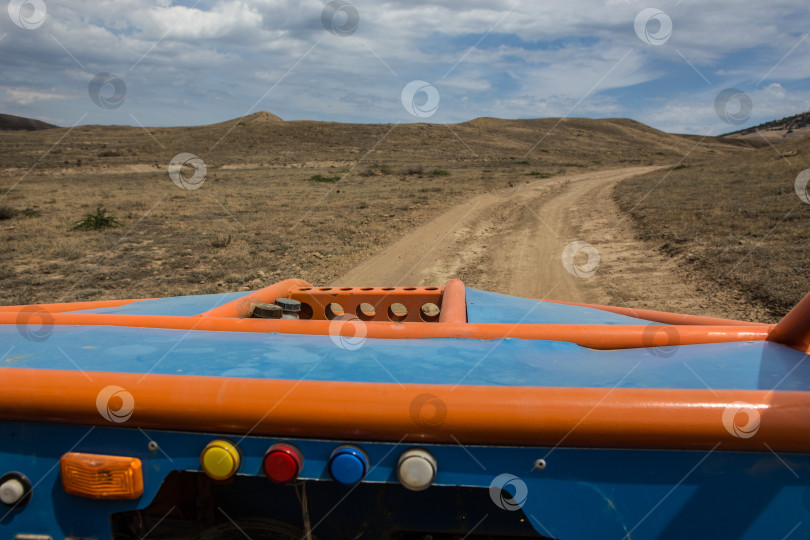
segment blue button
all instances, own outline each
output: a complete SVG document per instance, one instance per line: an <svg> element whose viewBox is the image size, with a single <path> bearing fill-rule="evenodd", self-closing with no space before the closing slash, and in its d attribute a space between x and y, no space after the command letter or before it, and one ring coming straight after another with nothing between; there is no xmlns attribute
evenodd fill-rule
<svg viewBox="0 0 810 540"><path fill-rule="evenodd" d="M330 472L333 478L338 482L345 485L353 485L359 482L365 476L368 466L368 461L363 451L356 447L344 446L334 450L331 457L329 465Z"/></svg>

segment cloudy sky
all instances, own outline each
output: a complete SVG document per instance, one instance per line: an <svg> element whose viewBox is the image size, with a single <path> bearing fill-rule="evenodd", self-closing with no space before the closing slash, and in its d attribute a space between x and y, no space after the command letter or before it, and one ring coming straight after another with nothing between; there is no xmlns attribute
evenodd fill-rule
<svg viewBox="0 0 810 540"><path fill-rule="evenodd" d="M664 0L654 3L625 0L452 0L438 3L323 0L111 1L6 0L8 9L0 12L0 112L37 118L59 124L196 125L222 121L265 109L287 120L305 119L347 122L459 122L482 116L510 118L559 117L629 117L666 131L719 134L810 109L810 11L804 3L791 0L755 2L748 0Z"/></svg>

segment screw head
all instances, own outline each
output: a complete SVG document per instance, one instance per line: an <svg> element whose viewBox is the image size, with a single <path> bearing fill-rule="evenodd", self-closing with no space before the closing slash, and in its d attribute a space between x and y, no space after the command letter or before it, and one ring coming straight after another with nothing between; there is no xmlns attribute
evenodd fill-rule
<svg viewBox="0 0 810 540"><path fill-rule="evenodd" d="M261 303L263 304L258 304L254 307L252 316L255 318L282 318L283 310L281 306L274 304Z"/></svg>
<svg viewBox="0 0 810 540"><path fill-rule="evenodd" d="M301 309L301 303L300 301L288 298L278 298L274 303L282 307L285 312L299 312Z"/></svg>

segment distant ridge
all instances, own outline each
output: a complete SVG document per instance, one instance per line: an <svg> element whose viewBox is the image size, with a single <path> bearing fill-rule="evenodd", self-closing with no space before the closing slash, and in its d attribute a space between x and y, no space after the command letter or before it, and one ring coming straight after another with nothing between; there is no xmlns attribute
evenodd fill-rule
<svg viewBox="0 0 810 540"><path fill-rule="evenodd" d="M0 130L23 130L30 131L57 128L58 126L41 121L29 118L5 114L0 114Z"/></svg>
<svg viewBox="0 0 810 540"><path fill-rule="evenodd" d="M207 126L221 126L236 123L240 125L250 125L270 123L282 123L285 121L278 116L266 111L260 111L246 116L234 118L226 121L214 124L210 124ZM198 126L202 128L206 126Z"/></svg>
<svg viewBox="0 0 810 540"><path fill-rule="evenodd" d="M498 119L480 118L456 124L402 123L393 128L391 124L357 124L306 120L284 121L265 110L214 124L190 126L144 128L124 125L85 125L79 131L91 147L86 152L72 151L71 157L103 166L130 166L137 155L137 164L151 170L160 159L168 163L173 156L192 147L216 149L214 161L222 167L247 169L303 163L326 163L339 169L362 158L372 149L372 159L383 159L377 154L389 156L391 170L441 170L440 166L492 162L524 165L530 168L520 171L526 178L562 174L570 168L643 165L676 163L697 144L700 154L731 151L750 144L746 141L714 138L693 138L663 132L627 118L595 119L577 118ZM34 165L18 156L11 160L9 152L0 152L0 168ZM39 168L65 168L64 156L54 155L37 163ZM161 152L156 155L156 140L160 142ZM374 175L377 169L359 171ZM35 137L25 137L33 145ZM320 174L335 172L323 169Z"/></svg>
<svg viewBox="0 0 810 540"><path fill-rule="evenodd" d="M273 114L266 111L260 111L244 117L238 119L246 123L274 122L284 122L281 118Z"/></svg>
<svg viewBox="0 0 810 540"><path fill-rule="evenodd" d="M805 112L799 114L760 124L756 126L729 133L723 136L739 138L765 137L769 139L796 138L802 137L810 134L810 112Z"/></svg>

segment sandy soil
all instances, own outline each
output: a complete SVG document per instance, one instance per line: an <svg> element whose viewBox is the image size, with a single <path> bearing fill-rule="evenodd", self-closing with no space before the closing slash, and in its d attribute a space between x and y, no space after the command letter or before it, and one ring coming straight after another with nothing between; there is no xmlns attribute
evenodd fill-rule
<svg viewBox="0 0 810 540"><path fill-rule="evenodd" d="M451 277L460 276L470 285L489 290L520 296L591 302L599 300L604 296L591 278L578 277L569 273L563 265L562 254L567 244L574 241L595 242L594 238L580 238L579 233L585 221L592 219L591 208L583 209L581 202L592 200L591 193L604 189L627 177L648 172L656 167L633 167L539 180L493 194L480 195L452 208L399 240L334 282L345 285L418 285L442 283ZM596 206L611 203L603 198Z"/></svg>
<svg viewBox="0 0 810 540"><path fill-rule="evenodd" d="M591 120L578 118L522 120L481 119L454 125L430 124L377 125L318 122L282 122L265 112L219 124L189 128L147 128L119 126L83 126L26 132L0 131L0 243L5 248L0 263L0 305L203 294L259 288L293 276L317 283L380 284L442 283L451 275L479 288L524 295L592 301L616 298L602 282L608 278L610 246L601 245L604 234L585 228L608 213L611 196L591 191L598 185L612 185L626 173L609 171L660 166L693 165L752 152L749 144L717 138L699 138L663 133L628 119ZM602 266L588 279L569 275L561 265L562 248L576 239L591 243L602 253ZM176 155L189 152L205 160L207 172L204 186L192 191L172 182L167 166ZM75 224L99 212L116 219L117 227L74 231ZM566 205L593 203L593 217L581 219ZM339 278L357 266L367 270Z"/></svg>
<svg viewBox="0 0 810 540"><path fill-rule="evenodd" d="M494 194L479 195L451 208L374 255L335 281L333 285L436 285L456 276L475 288L519 296L589 303L617 305L731 317L745 314L746 306L735 309L735 299L716 290L711 298L673 261L637 239L631 225L612 200L611 193L616 183L632 176L653 172L662 167L631 167L539 180ZM585 242L591 246L568 258L568 270L564 261L564 249L573 242Z"/></svg>

